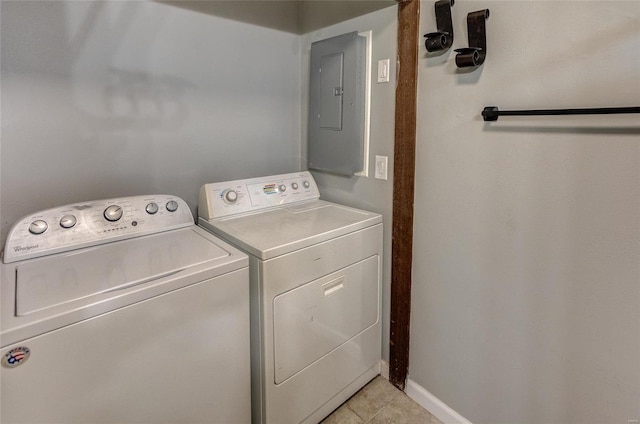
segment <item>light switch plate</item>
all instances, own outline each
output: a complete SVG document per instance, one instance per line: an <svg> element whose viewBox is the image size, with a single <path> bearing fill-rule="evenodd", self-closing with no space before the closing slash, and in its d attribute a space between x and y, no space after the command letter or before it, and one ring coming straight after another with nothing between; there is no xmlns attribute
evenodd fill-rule
<svg viewBox="0 0 640 424"><path fill-rule="evenodd" d="M376 179L387 180L388 178L388 156L382 156L376 155L375 160L375 171L374 176Z"/></svg>
<svg viewBox="0 0 640 424"><path fill-rule="evenodd" d="M378 61L378 63L377 82L380 83L389 82L390 64L390 59L384 59Z"/></svg>

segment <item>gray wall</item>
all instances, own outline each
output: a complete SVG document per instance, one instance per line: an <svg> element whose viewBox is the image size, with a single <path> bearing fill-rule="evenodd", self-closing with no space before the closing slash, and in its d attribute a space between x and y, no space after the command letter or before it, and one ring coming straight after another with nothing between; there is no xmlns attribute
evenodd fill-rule
<svg viewBox="0 0 640 424"><path fill-rule="evenodd" d="M410 378L474 423L621 423L640 418L640 158L640 127L638 115L549 118L502 118L496 123L484 124L479 114L484 106L495 105L503 109L638 106L640 95L640 1L574 1L552 2L524 1L456 1L453 11L456 48L466 46L466 13L489 7L487 60L482 68L469 73L456 70L453 52L427 58L424 46L420 49L414 264L411 334ZM421 2L421 34L434 30L433 2Z"/></svg>
<svg viewBox="0 0 640 424"><path fill-rule="evenodd" d="M382 314L383 334L382 345L383 359L388 361L389 353L389 302L391 263L391 229L393 152L395 87L394 78L388 83L376 84L377 60L391 58L391 68L390 75L395 75L397 20L397 6L392 6L303 35L303 74L304 82L302 106L304 110L303 133L306 141L308 98L309 59L310 47L312 42L354 31L372 31L372 53L373 81L371 85L371 122L370 126L369 177L356 176L347 177L314 171L313 175L318 185L323 199L380 213L383 217L384 229L383 284ZM389 177L388 181L373 179L375 154L389 156ZM315 15L312 8L319 5L303 4L304 15L310 18ZM312 27L314 22L308 22Z"/></svg>
<svg viewBox="0 0 640 424"><path fill-rule="evenodd" d="M478 115L483 106L493 104L506 108L637 105L640 94L640 2L457 1L454 7L456 47L466 46L465 14L489 6L489 53L486 65L472 73L457 71L451 53L427 57L420 46L415 234L410 377L474 423L608 423L640 418L640 352L640 133L636 116L504 119L486 126ZM373 30L373 60L396 57L396 10L395 6L319 30L321 2L311 2L298 11L304 21L290 26L290 9L283 8L283 20L265 24L261 8L214 9L210 15L153 2L0 2L1 75L0 216L3 240L10 224L24 214L63 203L123 195L164 192L184 197L195 211L198 187L204 182L293 171L305 167L307 65L310 42L354 30ZM383 213L385 224L383 357L388 360L388 331L392 181L315 173L323 198ZM373 84L371 155L389 155L392 175L394 84ZM422 2L421 35L434 29L433 2ZM299 28L314 29L301 37L293 33ZM199 2L184 6L199 9Z"/></svg>
<svg viewBox="0 0 640 424"><path fill-rule="evenodd" d="M301 55L299 35L248 23L251 11L242 6L238 11L246 21L231 20L155 2L65 1L45 2L1 1L1 88L2 121L0 155L2 244L10 225L23 215L54 206L79 201L139 194L166 193L183 197L195 212L199 187L206 182L258 176L299 170L301 153L300 122ZM227 15L234 12L229 4L223 9ZM286 12L281 19L291 19Z"/></svg>

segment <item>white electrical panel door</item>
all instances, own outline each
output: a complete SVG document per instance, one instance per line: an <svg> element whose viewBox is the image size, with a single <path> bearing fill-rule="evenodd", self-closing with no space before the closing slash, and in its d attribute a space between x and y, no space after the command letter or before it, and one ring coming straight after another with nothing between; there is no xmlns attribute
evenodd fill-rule
<svg viewBox="0 0 640 424"><path fill-rule="evenodd" d="M352 175L363 170L365 137L366 67L366 38L355 32L312 43L311 50L310 75L308 153L308 164L310 169L326 171L346 175Z"/></svg>

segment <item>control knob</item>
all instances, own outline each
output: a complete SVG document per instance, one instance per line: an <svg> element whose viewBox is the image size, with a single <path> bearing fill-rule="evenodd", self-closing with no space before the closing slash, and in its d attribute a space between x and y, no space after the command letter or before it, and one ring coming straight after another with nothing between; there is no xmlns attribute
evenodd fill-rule
<svg viewBox="0 0 640 424"><path fill-rule="evenodd" d="M157 204L158 203L152 202L148 204L147 204L145 208L146 212L151 215L152 215L158 212L159 208Z"/></svg>
<svg viewBox="0 0 640 424"><path fill-rule="evenodd" d="M31 223L29 227L29 232L35 235L38 235L44 233L48 228L48 224L43 220L36 220Z"/></svg>
<svg viewBox="0 0 640 424"><path fill-rule="evenodd" d="M297 190L299 186L298 185L296 182L293 182L291 185L292 189Z"/></svg>
<svg viewBox="0 0 640 424"><path fill-rule="evenodd" d="M237 201L238 197L238 193L234 190L230 189L229 190L225 190L223 193L223 199L225 203L229 204L233 204Z"/></svg>
<svg viewBox="0 0 640 424"><path fill-rule="evenodd" d="M170 212L175 212L178 208L178 204L176 201L172 200L166 203L166 209Z"/></svg>
<svg viewBox="0 0 640 424"><path fill-rule="evenodd" d="M121 207L117 205L112 205L110 206L109 206L105 209L103 214L105 219L111 222L115 222L119 220L122 216L123 215L123 211Z"/></svg>
<svg viewBox="0 0 640 424"><path fill-rule="evenodd" d="M66 215L61 218L59 223L60 227L67 229L74 227L76 225L77 221L76 217L74 215L68 214L70 215Z"/></svg>
<svg viewBox="0 0 640 424"><path fill-rule="evenodd" d="M285 192L286 190L286 186L284 184L280 184L282 185L279 185L279 191L281 192Z"/></svg>
<svg viewBox="0 0 640 424"><path fill-rule="evenodd" d="M310 184L306 179L303 183L304 188L307 188L307 190L310 186Z"/></svg>

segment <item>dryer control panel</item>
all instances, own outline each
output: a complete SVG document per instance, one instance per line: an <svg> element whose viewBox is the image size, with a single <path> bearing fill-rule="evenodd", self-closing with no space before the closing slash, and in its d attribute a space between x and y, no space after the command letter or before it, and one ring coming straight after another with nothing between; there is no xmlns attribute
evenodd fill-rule
<svg viewBox="0 0 640 424"><path fill-rule="evenodd" d="M243 213L261 210L277 206L310 200L319 200L319 192L314 179L308 171L248 179L206 184L200 188L198 216L207 220Z"/></svg>
<svg viewBox="0 0 640 424"><path fill-rule="evenodd" d="M166 195L149 195L100 200L67 205L38 212L24 217L11 228L5 244L3 262L8 263L68 251L100 244L194 225L193 215L185 201L177 197Z"/></svg>

